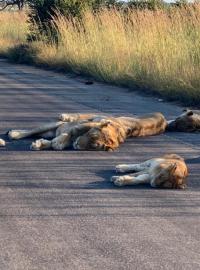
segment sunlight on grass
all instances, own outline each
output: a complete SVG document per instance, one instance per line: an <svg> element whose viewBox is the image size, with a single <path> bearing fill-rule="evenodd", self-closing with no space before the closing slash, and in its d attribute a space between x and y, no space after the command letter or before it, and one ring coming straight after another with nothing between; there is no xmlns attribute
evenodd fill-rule
<svg viewBox="0 0 200 270"><path fill-rule="evenodd" d="M55 24L59 30L60 38L58 47L53 45L49 46L45 45L41 47L38 57L38 61L46 64L73 70L82 73L89 74L98 79L108 82L112 82L128 86L144 88L151 91L158 92L162 95L172 99L181 99L189 103L196 103L200 101L200 6L198 5L194 8L190 8L174 9L169 12L163 11L134 11L125 16L119 12L114 10L104 10L98 16L94 16L91 12L86 12L83 21L83 26L74 27L74 22L69 21L60 16L55 22Z"/></svg>
<svg viewBox="0 0 200 270"><path fill-rule="evenodd" d="M28 26L26 22L26 18L27 18L26 14L22 12L0 12L0 54L3 55L6 53L9 48L13 47L18 44L25 42L26 38L26 35L28 31Z"/></svg>
<svg viewBox="0 0 200 270"><path fill-rule="evenodd" d="M68 71L71 70L83 74L88 74L99 80L126 86L142 91L159 93L160 95L173 100L181 100L187 105L200 103L200 5L198 4L192 7L175 8L170 10L145 11L131 11L125 14L115 10L103 10L96 15L89 11L84 14L82 22L78 23L73 20L68 20L61 16L54 20L55 25L59 34L59 40L57 45L53 42L47 43L41 41L27 44L35 54L33 60L36 64L48 66ZM1 38L0 49L23 42L27 28L25 21L25 15L20 15L23 19L19 19L19 14L4 14L4 19L0 13L0 19L5 22L0 28L0 34ZM5 18L10 15L10 19Z"/></svg>

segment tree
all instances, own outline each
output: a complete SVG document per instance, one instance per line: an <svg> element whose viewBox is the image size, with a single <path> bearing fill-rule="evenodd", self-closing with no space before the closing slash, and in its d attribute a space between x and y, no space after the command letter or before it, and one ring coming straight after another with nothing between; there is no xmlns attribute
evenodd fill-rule
<svg viewBox="0 0 200 270"><path fill-rule="evenodd" d="M128 2L128 6L131 8L138 9L145 9L154 10L159 8L163 8L165 5L164 1L162 0L132 0Z"/></svg>
<svg viewBox="0 0 200 270"><path fill-rule="evenodd" d="M51 27L52 25L52 17L56 16L58 12L59 13L67 17L75 17L81 20L81 16L85 9L90 8L96 11L99 10L100 7L112 5L117 1L115 0L27 0L30 8L29 19L31 31L31 39L34 39L39 33L48 36L49 32L52 36L52 30L56 36L55 30Z"/></svg>

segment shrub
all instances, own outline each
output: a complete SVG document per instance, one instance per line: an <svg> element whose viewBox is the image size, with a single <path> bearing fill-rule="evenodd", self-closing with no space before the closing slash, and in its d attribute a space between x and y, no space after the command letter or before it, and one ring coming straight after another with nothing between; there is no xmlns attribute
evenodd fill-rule
<svg viewBox="0 0 200 270"><path fill-rule="evenodd" d="M12 62L20 64L32 64L34 63L34 59L38 52L36 48L32 46L30 46L26 44L20 44L13 47L9 48L7 54L8 59Z"/></svg>
<svg viewBox="0 0 200 270"><path fill-rule="evenodd" d="M52 17L56 17L57 13L63 15L66 17L75 17L79 19L81 18L81 14L88 8L90 8L94 10L98 10L101 6L105 6L114 5L116 2L116 0L28 0L29 6L30 8L29 19L31 34L28 39L35 39L42 34L43 35L52 37L52 33L57 39L54 29L52 27Z"/></svg>
<svg viewBox="0 0 200 270"><path fill-rule="evenodd" d="M128 7L132 9L137 9L141 10L146 9L153 10L165 8L166 5L167 7L167 4L162 0L132 0L128 2Z"/></svg>

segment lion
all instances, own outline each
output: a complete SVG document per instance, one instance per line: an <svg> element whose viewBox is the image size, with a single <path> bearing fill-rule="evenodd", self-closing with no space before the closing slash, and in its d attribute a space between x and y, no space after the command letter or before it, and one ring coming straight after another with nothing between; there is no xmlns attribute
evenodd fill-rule
<svg viewBox="0 0 200 270"><path fill-rule="evenodd" d="M157 158L151 159L139 164L128 164L130 165L122 164L116 166L116 173L124 173L135 172L130 174L126 174L122 176L115 176L111 177L111 182L120 187L125 186L132 185L145 184L147 183L151 185L151 187L156 188L180 189L184 189L187 187L186 182L186 178L188 175L188 169L186 164L183 158L178 155L174 154L170 154Z"/></svg>
<svg viewBox="0 0 200 270"><path fill-rule="evenodd" d="M174 120L170 121L168 121L167 130L168 131L188 132L199 132L200 130L200 110L189 110L187 109L183 111L183 113Z"/></svg>
<svg viewBox="0 0 200 270"><path fill-rule="evenodd" d="M24 130L12 130L8 133L9 139L20 139L35 136L39 136L42 138L32 143L31 148L33 150L51 149L58 150L63 150L69 147L73 146L74 149L79 150L97 150L112 151L118 148L120 144L130 137L135 137L155 135L162 133L165 131L167 124L165 117L160 113L151 114L139 117L113 117L103 115L83 114L60 114L58 122L45 125L30 131Z"/></svg>

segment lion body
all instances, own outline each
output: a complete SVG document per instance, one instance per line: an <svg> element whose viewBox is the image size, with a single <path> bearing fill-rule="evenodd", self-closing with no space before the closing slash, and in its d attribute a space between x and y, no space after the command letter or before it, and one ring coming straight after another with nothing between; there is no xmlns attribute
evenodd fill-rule
<svg viewBox="0 0 200 270"><path fill-rule="evenodd" d="M159 134L165 131L167 123L164 117L160 112L139 117L110 117L102 115L82 114L62 114L58 122L45 125L30 131L22 130L11 130L8 134L11 139L20 139L35 136L40 136L42 139L33 142L31 148L34 150L48 149L52 148L56 150L62 150L73 145L74 149L85 150L114 150L129 137L135 137L155 135Z"/></svg>
<svg viewBox="0 0 200 270"><path fill-rule="evenodd" d="M81 150L87 149L104 150L113 150L119 147L120 144L124 142L127 138L134 137L148 136L155 135L162 133L165 131L167 123L163 115L159 113L154 113L156 114L151 114L140 117L108 117L101 120L108 124L103 124L101 128L95 128L91 129L86 133L76 139L74 143L74 148Z"/></svg>

